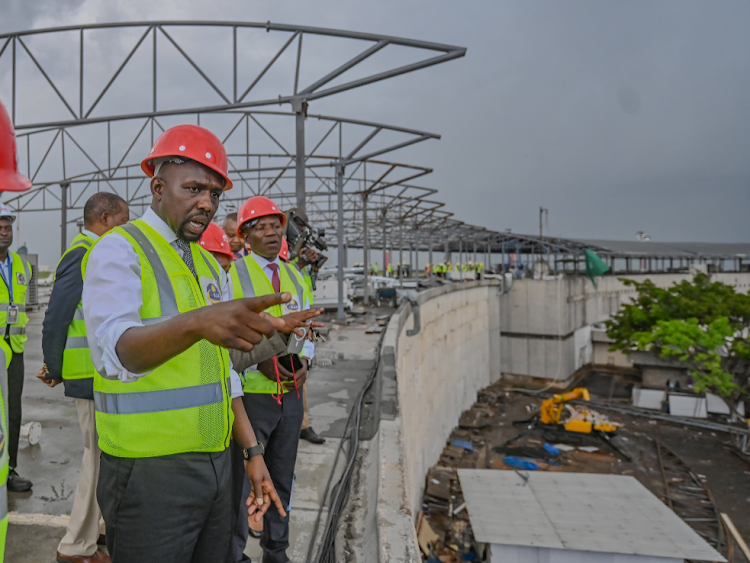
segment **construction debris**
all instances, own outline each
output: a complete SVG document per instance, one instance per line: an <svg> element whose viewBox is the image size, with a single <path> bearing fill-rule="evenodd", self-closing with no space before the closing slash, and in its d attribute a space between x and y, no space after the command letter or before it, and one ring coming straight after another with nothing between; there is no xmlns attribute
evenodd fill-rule
<svg viewBox="0 0 750 563"><path fill-rule="evenodd" d="M694 471L653 434L662 432L661 421L652 426L625 411L633 407L603 405L595 401L571 404L576 412L586 412L585 420L595 420L598 425L611 425L617 432L588 434L561 429L549 436L549 429L531 424L544 399L553 395L535 397L505 389L500 382L478 392L477 402L460 417L459 424L448 439L438 464L428 472L423 505L423 517L437 536L430 556L436 561L468 560L480 551L474 539L456 469L494 469L517 470L522 476L527 471L539 471L616 474L633 476L670 507L698 534L712 546L726 555L727 543L715 502L700 472ZM723 448L719 438L684 427L683 431L693 438L718 441L716 447ZM590 408L595 405L597 410L618 411L617 420L613 421ZM573 414L566 408L561 421L567 421ZM719 425L702 420L702 424Z"/></svg>

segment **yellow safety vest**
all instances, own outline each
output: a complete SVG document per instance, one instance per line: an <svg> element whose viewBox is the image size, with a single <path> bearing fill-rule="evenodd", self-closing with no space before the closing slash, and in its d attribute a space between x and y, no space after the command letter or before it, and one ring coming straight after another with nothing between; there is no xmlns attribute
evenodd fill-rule
<svg viewBox="0 0 750 563"><path fill-rule="evenodd" d="M5 548L8 526L8 505L7 482L9 471L8 434L8 417L7 413L8 393L7 371L12 355L12 351L5 341L0 338L0 454L0 563L4 561Z"/></svg>
<svg viewBox="0 0 750 563"><path fill-rule="evenodd" d="M230 276L235 298L255 297L275 293L272 285L265 273L250 254L240 260L233 262L230 271ZM301 310L304 306L304 299L307 294L305 282L302 276L296 268L280 260L281 266L279 270L281 292L288 292L292 294L292 298L287 304L273 306L265 311L276 317ZM243 382L243 388L246 393L258 393L273 394L277 393L277 383L269 379L259 371L247 370L240 376ZM284 392L290 391L284 386Z"/></svg>
<svg viewBox="0 0 750 563"><path fill-rule="evenodd" d="M303 267L305 268L300 268L299 265L298 258L291 262L297 269L300 273L305 283L305 287L307 288L306 295L308 298L309 306L312 307L314 299L313 291L312 274L311 276L312 266L310 265Z"/></svg>
<svg viewBox="0 0 750 563"><path fill-rule="evenodd" d="M24 345L27 340L26 327L28 320L26 309L27 289L31 279L31 267L21 259L19 255L12 251L7 250L11 261L11 278L12 300L13 304L18 306L18 322L10 326L9 341L13 353L24 353ZM7 311L11 301L10 293L5 279L0 276L0 314L0 330L5 334L7 323Z"/></svg>
<svg viewBox="0 0 750 563"><path fill-rule="evenodd" d="M100 448L109 455L131 458L153 457L190 452L222 452L228 445L234 417L231 407L230 364L227 350L202 339L188 349L134 382L126 383L99 373L94 377L94 397ZM221 301L221 279L218 265L212 256L195 243L190 244L198 281L172 246L142 220L137 221L112 229L130 242L140 258L142 290L141 322L145 325L158 323L189 311ZM82 264L84 276L90 254L89 250Z"/></svg>
<svg viewBox="0 0 750 563"><path fill-rule="evenodd" d="M62 377L66 380L93 378L96 371L91 357L83 314L83 302L79 301L72 321L68 328L66 342L63 355ZM73 250L80 248L89 249L96 241L80 232L73 240L68 248L62 256L60 262L64 259L67 254Z"/></svg>

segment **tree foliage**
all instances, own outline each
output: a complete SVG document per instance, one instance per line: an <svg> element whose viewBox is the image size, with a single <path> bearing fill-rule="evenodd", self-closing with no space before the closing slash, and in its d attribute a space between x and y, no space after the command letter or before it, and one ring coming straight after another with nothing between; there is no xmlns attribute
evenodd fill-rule
<svg viewBox="0 0 750 563"><path fill-rule="evenodd" d="M644 281L622 280L626 285L636 289L638 295L607 322L607 332L613 343L612 349L628 353L635 350L651 351L659 357L677 359L688 368L694 381L694 387L697 392L709 391L723 396L733 409L740 398L750 390L750 295L736 292L731 286L718 282L712 282L706 274L697 274L692 281L683 281L665 289L657 287L650 279Z"/></svg>

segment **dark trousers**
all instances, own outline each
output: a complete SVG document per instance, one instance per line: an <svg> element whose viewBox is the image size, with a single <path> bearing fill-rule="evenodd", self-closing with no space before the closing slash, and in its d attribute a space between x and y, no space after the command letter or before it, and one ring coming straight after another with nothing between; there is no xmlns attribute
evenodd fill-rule
<svg viewBox="0 0 750 563"><path fill-rule="evenodd" d="M248 393L243 396L243 403L257 438L265 445L264 459L278 494L284 507L288 508L291 497L292 485L302 420L304 411L301 399L294 390L285 394L280 406L270 394L256 394ZM232 488L236 495L233 499L234 513L236 517L232 551L232 562L247 561L243 554L249 534L246 502L251 490L250 484L245 472L241 449L237 446L233 451L232 467L234 483ZM289 561L286 551L289 546L289 516L283 518L278 512L275 505L271 506L264 516L264 528L260 541L264 554L262 563L285 563Z"/></svg>
<svg viewBox="0 0 750 563"><path fill-rule="evenodd" d="M216 453L190 453L150 458L121 458L102 453L97 497L106 526L106 542L113 563L214 563L226 560L232 533L231 490L231 456L228 450Z"/></svg>
<svg viewBox="0 0 750 563"><path fill-rule="evenodd" d="M23 353L13 353L8 369L8 413L9 429L8 444L10 461L9 459L10 468L13 469L17 467L17 457L19 446L19 441L22 413L22 395L24 383L24 358Z"/></svg>

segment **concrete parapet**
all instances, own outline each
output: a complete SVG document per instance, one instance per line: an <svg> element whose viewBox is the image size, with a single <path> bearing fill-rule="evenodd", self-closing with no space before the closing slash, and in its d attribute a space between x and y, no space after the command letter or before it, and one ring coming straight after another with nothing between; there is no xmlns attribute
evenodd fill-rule
<svg viewBox="0 0 750 563"><path fill-rule="evenodd" d="M420 507L426 470L438 461L446 440L457 423L461 413L475 403L477 392L499 378L499 285L494 281L476 281L442 286L419 294L420 330L415 336L407 336L412 323L401 319L410 313L405 309L399 319L393 319L400 324L396 352L396 362L399 414L402 420L405 461L404 469L409 505L414 516Z"/></svg>

